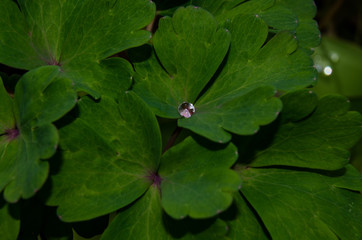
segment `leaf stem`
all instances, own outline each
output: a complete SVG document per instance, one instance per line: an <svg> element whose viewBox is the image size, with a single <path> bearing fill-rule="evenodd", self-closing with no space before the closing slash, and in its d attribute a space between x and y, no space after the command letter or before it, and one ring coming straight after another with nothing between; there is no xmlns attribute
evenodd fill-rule
<svg viewBox="0 0 362 240"><path fill-rule="evenodd" d="M165 147L162 152L163 155L167 150L173 146L177 138L182 130L182 128L181 127L177 127L172 134L169 139Z"/></svg>

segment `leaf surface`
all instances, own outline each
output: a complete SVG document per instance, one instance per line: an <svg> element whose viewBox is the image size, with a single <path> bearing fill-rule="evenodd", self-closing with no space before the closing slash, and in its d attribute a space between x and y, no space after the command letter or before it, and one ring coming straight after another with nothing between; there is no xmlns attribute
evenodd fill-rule
<svg viewBox="0 0 362 240"><path fill-rule="evenodd" d="M338 172L330 172L325 175L318 173L290 170L267 168L269 169L258 169L248 168L240 173L244 183L241 191L259 215L273 238L278 239L289 239L299 235L306 239L354 239L359 239L362 234L360 226L362 219L362 201L360 193L351 191L361 191L361 176L356 169L349 165L345 168Z"/></svg>
<svg viewBox="0 0 362 240"><path fill-rule="evenodd" d="M313 83L316 73L310 57L302 51L295 51L297 47L297 42L291 35L285 32L279 33L264 45L268 32L267 26L260 18L253 16L239 15L229 23L228 28L232 35L230 50L229 54L221 72L206 93L201 96L195 104L196 113L190 118L179 120L179 126L187 128L216 142L228 142L232 135L224 130L243 135L251 135L258 131L260 125L266 125L275 119L281 109L280 100L273 97L276 89L286 91L301 88Z"/></svg>
<svg viewBox="0 0 362 240"><path fill-rule="evenodd" d="M8 204L1 196L0 201L0 226L1 238L5 240L11 240L16 239L19 233L20 227L20 212L18 207L20 206L16 205L12 205Z"/></svg>
<svg viewBox="0 0 362 240"><path fill-rule="evenodd" d="M239 192L234 194L234 203L226 212L222 214L222 219L226 221L228 225L229 229L227 236L231 239L242 239L265 240L270 239L268 234L265 230L263 224L258 217L255 212L253 212L252 208L242 196Z"/></svg>
<svg viewBox="0 0 362 240"><path fill-rule="evenodd" d="M316 12L316 7L313 0L260 0L242 1L238 0L232 1L219 1L216 3L209 1L197 0L192 2L192 4L202 7L214 14L218 21L222 23L229 21L240 14L252 16L257 16L262 18L270 28L269 31L274 33L286 30L296 35L298 42L298 46L302 48L309 49L318 46L321 38L317 23L314 19Z"/></svg>
<svg viewBox="0 0 362 240"><path fill-rule="evenodd" d="M2 120L0 124L0 190L5 188L4 195L5 199L10 202L15 202L21 197L28 198L34 195L40 188L46 180L48 173L48 162L41 160L51 157L54 153L58 144L58 132L52 122L60 118L75 105L77 96L73 88L72 82L68 79L56 77L59 71L58 67L54 66L45 66L26 73L19 81L16 87L14 99L10 99L1 82L0 91L0 99L4 101L1 107L0 113Z"/></svg>
<svg viewBox="0 0 362 240"><path fill-rule="evenodd" d="M134 87L135 92L141 96L159 116L171 118L175 118L179 117L177 109L180 104L184 102L194 102L201 91L216 71L228 50L230 39L230 35L225 29L219 28L217 23L213 16L206 11L199 8L190 7L186 8L179 8L172 18L166 17L160 20L159 27L153 39L154 46L159 63L154 53L148 61L135 64L135 70L139 73L136 77L136 83Z"/></svg>
<svg viewBox="0 0 362 240"><path fill-rule="evenodd" d="M57 65L61 67L62 74L72 79L78 90L86 91L98 98L100 94L96 88L97 82L105 79L99 61L126 49L144 44L150 39L150 33L141 29L151 21L155 12L155 5L149 0L124 0L116 1L105 0L97 1L85 0L68 1L64 0L59 1L45 0L40 2L35 0L19 0L20 9L12 0L5 0L0 3L0 15L3 16L0 21L1 28L0 33L0 62L13 67L29 70L44 65Z"/></svg>
<svg viewBox="0 0 362 240"><path fill-rule="evenodd" d="M281 116L283 120L280 125L273 140L268 148L258 153L254 161L250 165L256 167L278 165L292 166L308 168L313 168L329 170L336 170L341 168L349 162L349 149L359 140L362 135L362 118L360 114L356 112L347 112L349 107L349 103L344 97L331 95L323 98L317 102L315 94L307 90L303 90L298 92L288 94L282 97L285 108Z"/></svg>
<svg viewBox="0 0 362 240"><path fill-rule="evenodd" d="M240 185L240 178L230 168L237 159L237 152L235 146L231 144L227 145L225 148L212 150L200 145L190 137L181 143L170 149L162 156L160 168L158 173L162 179L161 187L162 193L162 204L165 211L174 218L181 219L188 215L193 218L204 218L214 216L227 208L232 203L232 192L238 189Z"/></svg>
<svg viewBox="0 0 362 240"><path fill-rule="evenodd" d="M225 222L218 220L195 220L191 219L177 220L171 218L164 213L161 206L160 191L155 187L151 187L135 204L119 212L105 232L102 236L101 240L126 239L146 239L162 240L177 239L194 240L224 239L227 229Z"/></svg>
<svg viewBox="0 0 362 240"><path fill-rule="evenodd" d="M88 97L83 97L79 103L79 116L60 130L62 154L58 160L61 167L52 177L53 187L51 195L47 203L51 205L59 205L58 214L64 221L76 221L89 219L109 213L129 204L143 194L152 183L148 176L157 170L161 152L161 143L160 134L155 117L141 100L132 92L120 94L116 102L110 98L104 97L97 103Z"/></svg>

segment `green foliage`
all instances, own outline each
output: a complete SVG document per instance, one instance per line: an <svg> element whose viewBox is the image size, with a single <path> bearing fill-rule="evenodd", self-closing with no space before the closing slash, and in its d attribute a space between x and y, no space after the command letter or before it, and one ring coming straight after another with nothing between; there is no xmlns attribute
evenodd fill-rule
<svg viewBox="0 0 362 240"><path fill-rule="evenodd" d="M0 231L4 239L271 239L361 239L360 225L362 221L361 176L349 163L349 150L362 136L362 116L349 110L349 103L343 96L331 95L319 99L309 88L316 84L317 74L311 59L312 48L319 44L320 36L314 19L315 7L312 0L280 0L176 1L172 4L165 1L132 0L68 1L2 0L0 4L0 64L26 71L17 82L17 75L0 74L4 78L0 85L0 174ZM187 117L180 115L180 105L190 102L196 108Z"/></svg>

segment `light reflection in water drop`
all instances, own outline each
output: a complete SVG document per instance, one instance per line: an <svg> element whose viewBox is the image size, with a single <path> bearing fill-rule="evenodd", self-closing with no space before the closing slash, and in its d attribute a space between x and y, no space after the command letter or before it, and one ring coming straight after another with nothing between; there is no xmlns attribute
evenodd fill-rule
<svg viewBox="0 0 362 240"><path fill-rule="evenodd" d="M330 66L326 66L325 68L324 66L323 72L326 76L330 76L331 75L333 71L331 67Z"/></svg>
<svg viewBox="0 0 362 240"><path fill-rule="evenodd" d="M193 104L192 103L184 102L180 104L178 108L178 111L180 115L186 118L190 118L195 112L195 108Z"/></svg>

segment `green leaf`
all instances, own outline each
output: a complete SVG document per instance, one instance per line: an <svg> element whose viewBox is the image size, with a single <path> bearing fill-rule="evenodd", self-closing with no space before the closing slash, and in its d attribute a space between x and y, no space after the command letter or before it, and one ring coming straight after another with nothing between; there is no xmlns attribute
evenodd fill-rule
<svg viewBox="0 0 362 240"><path fill-rule="evenodd" d="M269 169L254 169L250 168L246 169L240 173L244 183L241 190L244 195L257 212L266 226L273 239L292 239L296 236L301 236L306 239L359 239L362 235L360 224L362 221L362 201L360 193L349 190L361 191L361 175L352 166L348 165L339 172L326 172L325 174L301 171L267 168Z"/></svg>
<svg viewBox="0 0 362 240"><path fill-rule="evenodd" d="M190 119L183 118L178 120L178 125L182 127L187 128L199 134L219 143L228 142L231 138L231 134L225 131L229 131L237 134L246 135L251 135L257 132L260 125L264 125L269 123L277 117L281 108L281 103L278 98L274 98L275 91L274 88L266 87L261 87L241 96L225 101L222 101L226 99L221 99L218 101L197 105L197 112Z"/></svg>
<svg viewBox="0 0 362 240"><path fill-rule="evenodd" d="M316 12L316 7L313 0L252 0L244 2L239 0L231 1L218 1L218 3L214 3L211 1L197 0L192 2L192 4L202 7L213 13L219 22L222 23L229 21L240 14L260 17L271 27L269 32L278 32L287 30L296 35L299 47L309 49L318 46L321 38L317 23L313 18Z"/></svg>
<svg viewBox="0 0 362 240"><path fill-rule="evenodd" d="M317 9L315 4L313 0L277 0L273 8L277 7L281 7L289 10L297 16L296 27L292 29L282 28L277 28L280 30L292 30L296 35L298 42L298 46L302 48L306 48L308 49L316 47L320 44L321 37L317 22L313 18L315 17Z"/></svg>
<svg viewBox="0 0 362 240"><path fill-rule="evenodd" d="M144 103L133 92L127 92L120 95L116 102L105 96L97 103L88 97L83 97L79 102L79 116L60 130L62 155L58 159L61 166L58 172L52 176L53 188L47 203L51 205L59 205L58 214L64 221L76 221L89 219L109 213L129 204L143 194L153 181L149 176L157 170L161 152L161 141L156 119Z"/></svg>
<svg viewBox="0 0 362 240"><path fill-rule="evenodd" d="M224 239L227 230L227 226L223 221L211 219L203 220L183 219L185 220L175 220L164 214L161 206L160 191L153 185L139 200L131 206L120 211L116 217L111 223L102 236L101 240L126 239L145 239L143 238L159 240L180 239L190 240L195 239L199 240L220 239Z"/></svg>
<svg viewBox="0 0 362 240"><path fill-rule="evenodd" d="M158 189L154 187L150 187L150 189L139 199L131 206L121 210L111 223L102 236L101 240L124 239L144 239L147 235L147 239L168 239L169 235L163 225L162 220L162 208L160 202L160 193Z"/></svg>
<svg viewBox="0 0 362 240"><path fill-rule="evenodd" d="M190 2L194 5L204 8L212 13L220 23L228 22L232 19L241 14L251 16L259 16L264 10L269 9L274 5L275 0L251 0L247 1L243 0L224 0L216 1L198 0L194 0ZM278 16L279 18L285 16Z"/></svg>
<svg viewBox="0 0 362 240"><path fill-rule="evenodd" d="M232 197L231 193L239 188L240 184L240 178L229 168L233 165L237 158L237 152L235 146L230 144L221 149L214 146L209 148L200 145L190 137L181 143L170 149L162 156L160 168L158 173L162 179L161 187L162 191L162 203L163 207L168 214L174 218L181 219L188 215L193 218L204 218L216 215L226 209L232 203Z"/></svg>
<svg viewBox="0 0 362 240"><path fill-rule="evenodd" d="M256 159L249 165L255 167L277 165L281 165L332 170L340 169L349 162L349 158L350 154L348 150L359 140L362 135L362 118L360 114L356 112L347 112L349 107L349 103L343 96L327 96L319 100L315 109L310 116L305 117L308 113L305 109L314 110L309 104L316 104L314 93L305 91L290 94L283 97L283 102L286 106L285 111L286 115L285 122L282 122L273 140L268 148L258 153ZM291 98L296 99L291 102Z"/></svg>
<svg viewBox="0 0 362 240"><path fill-rule="evenodd" d="M317 73L309 56L301 51L295 51L297 46L296 40L289 34L285 32L278 34L262 47L267 36L267 25L259 18L254 16L238 15L228 26L232 35L230 51L226 62L219 76L208 90L195 104L196 112L191 118L179 120L179 126L185 127L214 141L221 142L228 142L232 136L224 130L243 135L255 134L260 125L266 125L275 119L282 108L279 99L273 98L275 93L273 88L259 87L265 85L269 85L279 90L288 91L304 87L313 83Z"/></svg>
<svg viewBox="0 0 362 240"><path fill-rule="evenodd" d="M289 9L285 7L276 4L272 7L261 12L260 15L263 20L270 26L275 30L275 29L282 30L288 30L292 31L296 29L298 24L298 20L296 15Z"/></svg>
<svg viewBox="0 0 362 240"><path fill-rule="evenodd" d="M0 118L6 120L1 122L0 143L0 190L5 188L4 197L8 202L15 202L21 197L28 198L34 195L40 188L46 180L48 173L48 162L40 159L46 159L52 156L57 148L58 140L58 133L55 127L51 123L61 117L75 105L77 96L73 88L72 82L68 79L56 77L59 71L58 67L54 66L45 66L26 73L19 81L16 87L14 99L10 99L1 83L0 98L5 103L1 108L0 114L4 114Z"/></svg>
<svg viewBox="0 0 362 240"><path fill-rule="evenodd" d="M207 92L200 97L195 104L196 112L191 118L178 120L179 126L187 128L216 142L228 142L232 135L224 130L239 134L253 134L258 130L259 126L267 124L274 120L281 108L279 100L272 97L275 93L273 88L257 88L264 85L268 85L280 90L288 91L304 87L313 83L316 78L316 72L313 67L313 63L308 55L302 51L296 51L297 43L293 36L285 32L278 34L264 45L268 32L267 25L259 18L254 16L240 15L227 25L232 33L230 52L220 73ZM178 114L178 106L183 102L194 102L194 98L178 97L183 94L189 95L183 84L187 84L188 88L199 87L197 83L187 83L187 68L179 67L186 64L176 60L179 56L167 45L168 52L156 49L156 53L159 58L167 71L165 72L154 54L150 53L150 49L143 48L132 54L137 75L134 89L150 106L157 115L164 117L177 118ZM165 18L165 24L161 24L161 35L166 31L162 29L163 25L170 27L174 25L168 22L179 20L181 13L187 19L185 11L196 12L193 14L203 16L199 10L189 7L174 15L173 19ZM201 62L196 50L188 55L189 62ZM168 43L173 46L184 43L177 39L181 33ZM182 85L177 77L171 78L169 74L173 76L174 71L183 76ZM152 56L147 60L143 62L141 56ZM199 74L199 70L195 69L193 74ZM155 38L155 47L157 42L157 32Z"/></svg>
<svg viewBox="0 0 362 240"><path fill-rule="evenodd" d="M19 206L17 205L11 205L5 202L1 196L0 201L0 226L1 238L4 240L12 240L17 239L17 237L19 233L20 227L20 215Z"/></svg>
<svg viewBox="0 0 362 240"><path fill-rule="evenodd" d="M177 109L180 104L184 102L194 102L202 90L214 74L219 66L228 50L230 39L230 35L225 29L219 28L217 23L211 14L206 11L199 8L189 7L178 9L172 18L166 17L160 20L159 27L153 39L154 47L160 64L154 55L148 61L140 63L135 63L136 75L134 90L140 96L147 102L157 115L164 117L175 118L179 117Z"/></svg>
<svg viewBox="0 0 362 240"><path fill-rule="evenodd" d="M150 33L141 29L153 19L155 11L155 5L149 0L129 0L115 1L105 0L97 1L85 0L67 1L63 0L59 1L45 0L40 2L33 0L19 0L20 10L14 1L6 0L0 3L1 26L0 35L0 62L15 68L32 69L44 65L57 65L61 67L63 75L67 76L73 80L78 90L90 92L93 96L100 97L95 85L106 77L101 74L103 68L98 65L99 61L126 49L144 44L150 39Z"/></svg>
<svg viewBox="0 0 362 240"><path fill-rule="evenodd" d="M264 240L269 239L268 234L258 216L253 212L252 208L248 202L243 198L239 192L234 194L234 203L231 208L229 208L226 212L222 214L222 219L226 221L229 227L228 237L231 239L243 239Z"/></svg>

